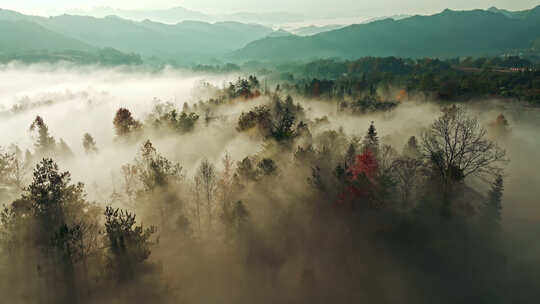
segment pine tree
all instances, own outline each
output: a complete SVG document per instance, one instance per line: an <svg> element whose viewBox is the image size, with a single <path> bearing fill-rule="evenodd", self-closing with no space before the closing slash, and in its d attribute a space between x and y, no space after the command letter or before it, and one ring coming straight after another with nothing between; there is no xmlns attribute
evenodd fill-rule
<svg viewBox="0 0 540 304"><path fill-rule="evenodd" d="M418 142L415 136L411 136L408 141L404 148L403 153L405 157L407 157L417 159L421 157L421 154L420 149L418 145Z"/></svg>
<svg viewBox="0 0 540 304"><path fill-rule="evenodd" d="M97 153L98 151L98 147L97 149L96 143L94 139L89 133L85 133L83 137L83 147L86 153L89 154Z"/></svg>
<svg viewBox="0 0 540 304"><path fill-rule="evenodd" d="M40 116L36 116L35 120L33 122L30 127L30 131L37 131L37 138L35 144L34 144L37 152L43 155L45 155L54 151L56 147L56 142L54 138L49 133L48 127Z"/></svg>
<svg viewBox="0 0 540 304"><path fill-rule="evenodd" d="M498 175L493 184L491 189L488 194L488 198L487 203L484 210L484 221L490 231L497 231L500 227L501 216L502 206L502 199L504 188L504 183L502 175Z"/></svg>
<svg viewBox="0 0 540 304"><path fill-rule="evenodd" d="M379 141L377 132L373 121L372 121L365 137L364 136L363 147L364 151L368 150L376 156L378 155L379 147Z"/></svg>

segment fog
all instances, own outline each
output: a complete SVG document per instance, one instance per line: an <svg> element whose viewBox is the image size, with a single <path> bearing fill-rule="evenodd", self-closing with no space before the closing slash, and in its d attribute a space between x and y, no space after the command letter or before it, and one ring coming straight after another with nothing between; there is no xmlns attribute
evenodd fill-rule
<svg viewBox="0 0 540 304"><path fill-rule="evenodd" d="M119 287L122 293L101 284L102 292L84 291L92 294L87 303L254 303L299 303L336 301L341 303L361 300L379 303L418 302L433 303L443 288L419 265L407 264L397 249L373 240L367 230L349 231L369 227L372 221L382 221L384 216L370 220L364 217L350 227L332 217L326 222L306 211L327 200L309 187L310 168L299 168L292 164L294 151L277 148L253 132L238 132L238 116L256 106L268 103L270 98L264 95L247 100L239 100L214 108L197 122L193 130L182 135L145 129L143 135L127 142L119 142L112 122L119 107L129 109L135 118L144 124L156 105L171 103L178 109L208 100L215 91L242 75L205 75L171 69L154 72L139 69L87 67L64 65L5 65L0 67L0 146L6 149L13 143L23 150L34 151L35 137L29 129L37 115L43 118L51 135L57 140L63 139L73 152L75 157L55 159L62 171L70 171L73 182L83 182L89 199L103 208L109 205L134 210L144 225L155 224L162 240L153 247L149 261L161 267L159 273ZM461 105L486 128L502 113L509 122L509 132L503 136L490 135L507 153L502 223L503 241L501 247L512 263L524 260L538 262L540 247L532 242L540 230L540 181L538 153L540 149L540 110L515 102L496 100L479 100ZM279 175L262 178L256 183L245 182L235 199L245 202L253 227L248 234L238 234L235 246L223 241L224 230L217 223L203 233L196 227L193 182L201 163L206 160L215 165L219 175L225 169L222 160L228 153L234 164L249 156L273 158L277 164ZM182 165L183 179L180 197L193 230L194 240L177 236L147 213L148 208L112 201L111 194L123 191L122 167L140 157L140 148L149 139L157 151L169 160ZM362 140L372 121L376 127L380 142L391 146L400 153L411 136L419 137L441 113L441 103L413 100L405 101L389 112L359 115L338 112L335 104L324 100L310 100L294 95L294 101L304 108L306 122L327 116L329 122L309 125L315 143L327 130L342 130L347 140L356 137ZM43 287L30 286L39 280L35 279L29 286L17 285L17 279L2 297L12 303L33 303L21 295L43 297ZM97 143L98 153L87 156L82 144L84 133L90 133ZM491 186L472 177L465 182L484 195ZM0 291L6 292L8 276L0 273ZM27 185L32 182L30 169L23 180ZM50 295L43 303L61 303ZM345 151L346 147L331 146L335 153ZM447 301L457 303L461 298L456 295ZM464 296L474 292L462 289ZM102 265L94 260L89 266Z"/></svg>

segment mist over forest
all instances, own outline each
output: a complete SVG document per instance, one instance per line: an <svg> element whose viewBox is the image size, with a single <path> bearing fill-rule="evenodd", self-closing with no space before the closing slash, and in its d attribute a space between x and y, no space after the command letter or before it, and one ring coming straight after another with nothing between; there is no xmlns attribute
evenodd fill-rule
<svg viewBox="0 0 540 304"><path fill-rule="evenodd" d="M501 9L444 12L430 16L404 16L357 25L329 25L322 34L316 26L286 30L267 25L224 21L215 22L178 20L178 14L199 15L190 10L156 10L151 13L167 20L167 24L144 19L143 12L112 10L136 20L110 16L95 17L72 15L38 18L0 9L0 33L8 33L0 46L0 303L350 303L536 303L540 295L540 208L539 139L540 121L539 8L514 12ZM412 25L421 27L444 19L428 32L408 33ZM274 21L293 17L276 13L264 15ZM496 39L488 25L497 22L500 36ZM426 37L433 34L447 43L438 45ZM243 18L262 18L263 14L245 14ZM468 36L465 31L485 22ZM480 35L485 40L463 43Z"/></svg>

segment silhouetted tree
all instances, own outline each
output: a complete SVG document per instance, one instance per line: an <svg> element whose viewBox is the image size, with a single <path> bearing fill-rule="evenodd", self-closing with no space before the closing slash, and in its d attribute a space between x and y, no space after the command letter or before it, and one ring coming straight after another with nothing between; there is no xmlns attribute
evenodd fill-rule
<svg viewBox="0 0 540 304"><path fill-rule="evenodd" d="M37 153L42 155L46 155L55 151L56 146L56 142L54 138L50 135L48 127L45 123L41 116L36 116L35 120L32 123L30 127L30 131L37 131L37 137L34 144Z"/></svg>
<svg viewBox="0 0 540 304"><path fill-rule="evenodd" d="M502 168L498 165L506 160L505 152L492 141L486 138L486 131L475 118L470 118L462 107L453 106L443 109L443 114L435 120L428 130L422 134L422 148L423 154L432 164L441 182L444 202L443 207L443 213L448 215L450 204L450 194L453 184L463 180L467 177L473 175L484 178L501 174Z"/></svg>
<svg viewBox="0 0 540 304"><path fill-rule="evenodd" d="M89 154L97 153L98 151L98 149L96 143L94 139L89 133L85 133L83 137L83 147L86 153Z"/></svg>
<svg viewBox="0 0 540 304"><path fill-rule="evenodd" d="M134 131L138 131L142 128L142 124L138 121L133 118L132 114L127 108L121 108L117 110L114 118L113 123L116 133L119 137L128 135Z"/></svg>
<svg viewBox="0 0 540 304"><path fill-rule="evenodd" d="M206 199L207 214L208 218L208 222L209 230L211 229L212 221L212 203L217 181L216 178L215 166L206 159L202 161L202 162L198 169L197 176L200 180L203 192Z"/></svg>
<svg viewBox="0 0 540 304"><path fill-rule="evenodd" d="M275 163L272 159L267 158L260 160L257 166L258 171L259 169L260 174L264 176L268 176L275 175L277 172L277 167Z"/></svg>
<svg viewBox="0 0 540 304"><path fill-rule="evenodd" d="M107 207L105 211L105 228L108 242L109 258L109 264L111 268L116 274L119 281L124 282L135 278L135 274L139 270L138 267L148 259L151 253L151 237L156 231L155 227L144 228L142 225L136 227L136 215L123 210Z"/></svg>
<svg viewBox="0 0 540 304"><path fill-rule="evenodd" d="M374 123L375 122L371 122L370 126L362 143L364 151L367 150L371 151L372 154L377 157L379 150L379 141L376 129Z"/></svg>
<svg viewBox="0 0 540 304"><path fill-rule="evenodd" d="M490 232L495 233L499 231L500 227L501 216L502 206L502 199L504 188L504 183L502 175L498 175L492 185L491 189L488 194L487 205L484 207L483 214L484 221L488 228Z"/></svg>
<svg viewBox="0 0 540 304"><path fill-rule="evenodd" d="M167 228L167 223L168 215L177 209L181 209L179 198L177 194L180 189L181 181L184 179L182 166L178 163L173 163L158 152L151 142L148 139L143 145L138 156L135 160L134 172L142 188L136 194L137 200L146 204L150 214L154 211L158 211L160 222L162 229Z"/></svg>

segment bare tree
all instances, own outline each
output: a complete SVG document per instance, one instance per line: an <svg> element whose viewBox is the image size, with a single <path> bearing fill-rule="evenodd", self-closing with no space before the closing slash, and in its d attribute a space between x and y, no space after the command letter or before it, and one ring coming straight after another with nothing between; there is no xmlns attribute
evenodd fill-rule
<svg viewBox="0 0 540 304"><path fill-rule="evenodd" d="M227 151L222 159L223 167L223 172L222 172L217 185L217 189L220 196L220 200L222 204L223 213L227 213L229 211L231 200L232 191L231 186L232 188L233 174L233 162L229 153Z"/></svg>
<svg viewBox="0 0 540 304"><path fill-rule="evenodd" d="M196 211L198 223L198 229L200 235L201 233L201 224L200 199L200 194L202 186L202 182L201 178L198 173L194 178L194 190L196 207Z"/></svg>
<svg viewBox="0 0 540 304"><path fill-rule="evenodd" d="M414 194L415 187L423 162L418 159L410 157L403 157L395 160L392 167L392 170L398 182L398 188L400 192L401 199L402 205L405 208L409 207L409 202L411 202L412 197Z"/></svg>
<svg viewBox="0 0 540 304"><path fill-rule="evenodd" d="M210 230L212 221L212 200L215 189L217 183L215 166L207 160L205 158L201 164L198 170L197 176L200 180L203 189L202 189L206 199L207 206L208 224Z"/></svg>
<svg viewBox="0 0 540 304"><path fill-rule="evenodd" d="M486 137L487 130L481 126L476 118L469 117L463 107L452 106L442 110L442 115L434 121L428 130L422 134L422 154L431 162L439 176L442 184L445 201L449 200L448 195L454 182L463 180L469 176L476 176L485 179L502 174L500 164L507 161L505 151L497 146L498 145Z"/></svg>

